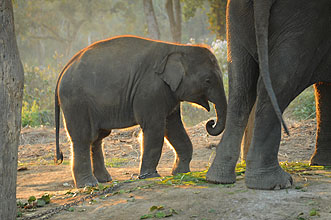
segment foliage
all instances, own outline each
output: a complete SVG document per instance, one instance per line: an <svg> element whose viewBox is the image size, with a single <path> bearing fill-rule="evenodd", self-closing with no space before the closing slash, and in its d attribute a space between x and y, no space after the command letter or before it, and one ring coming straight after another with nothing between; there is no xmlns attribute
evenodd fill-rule
<svg viewBox="0 0 331 220"><path fill-rule="evenodd" d="M28 210L33 210L39 207L44 207L45 205L50 203L51 199L51 195L50 195L46 193L39 198L37 198L34 196L30 196L28 200L27 201L17 200L17 217L22 217L23 213Z"/></svg>
<svg viewBox="0 0 331 220"><path fill-rule="evenodd" d="M218 39L225 39L226 19L225 20L226 12L226 8L227 0L208 0L210 5L210 11L211 12L207 13L210 26L209 29L214 33L216 33Z"/></svg>
<svg viewBox="0 0 331 220"><path fill-rule="evenodd" d="M298 174L305 174L310 175L310 171L323 170L328 170L331 168L327 166L312 166L307 163L303 162L289 162L285 161L287 162L281 162L280 164L281 166L286 172Z"/></svg>
<svg viewBox="0 0 331 220"><path fill-rule="evenodd" d="M109 167L117 168L121 167L129 162L129 159L125 158L111 158L109 161L107 158L106 162L106 166Z"/></svg>
<svg viewBox="0 0 331 220"><path fill-rule="evenodd" d="M225 0L208 0L208 4L206 4L206 1L198 0L182 0L183 4L183 14L184 20L188 20L194 17L195 16L198 9L202 9L204 12L206 9L209 25L208 29L213 33L216 34L216 38L221 39L225 39L225 27L226 5L227 1Z"/></svg>
<svg viewBox="0 0 331 220"><path fill-rule="evenodd" d="M159 179L161 180L156 182L159 184L164 185L203 185L207 184L206 177L207 170L204 171L196 172L180 173L173 176L167 176ZM245 173L246 165L245 163L238 163L235 169L236 175L239 176L244 174Z"/></svg>
<svg viewBox="0 0 331 220"><path fill-rule="evenodd" d="M147 27L143 7L143 1L129 0L125 1L119 0L100 0L96 1L86 0L75 1L63 0L54 1L52 0L36 0L32 1L20 0L16 0L14 9L15 19L15 26L19 49L22 60L31 64L46 65L56 65L51 58L55 52L62 54L61 61L65 64L74 53L96 41L118 35L129 34L137 35L147 37ZM192 37L199 39L210 38L214 38L208 29L208 23L205 11L200 11L189 21L182 22L182 39L185 41ZM161 36L162 40L171 41L171 37L168 18L165 8L165 1L153 1L155 13L158 21L159 27L162 32Z"/></svg>
<svg viewBox="0 0 331 220"><path fill-rule="evenodd" d="M181 173L173 176L169 176L161 178L161 181L157 183L167 185L202 185L207 183L205 179L205 177L207 170L206 171L198 172Z"/></svg>
<svg viewBox="0 0 331 220"><path fill-rule="evenodd" d="M158 218L164 218L169 217L174 215L172 214L178 214L176 210L172 208L166 209L165 208L165 207L161 205L162 206L158 206L152 205L154 206L150 207L150 213L148 214L146 214L140 217L140 219Z"/></svg>
<svg viewBox="0 0 331 220"><path fill-rule="evenodd" d="M196 15L197 10L200 8L204 10L205 10L205 6L204 2L206 1L202 0L181 0L181 1L183 4L182 10L184 21L186 21L192 18Z"/></svg>
<svg viewBox="0 0 331 220"><path fill-rule="evenodd" d="M291 104L289 105L288 110L295 119L304 120L315 118L316 109L315 106L315 101L314 90L313 86L311 86L308 88L300 94L297 98L293 100Z"/></svg>
<svg viewBox="0 0 331 220"><path fill-rule="evenodd" d="M320 216L318 212L318 211L314 208L310 210L309 215L312 216Z"/></svg>
<svg viewBox="0 0 331 220"><path fill-rule="evenodd" d="M205 178L207 171L207 170L199 172L197 172L181 173L173 176L169 176L161 178L160 177L160 181L157 181L158 184L167 185L203 185L207 184L207 180L206 182ZM310 175L310 171L322 170L326 170L330 169L330 167L324 166L311 166L307 163L297 162L281 162L280 165L285 171L293 174ZM243 162L237 164L235 170L237 176L240 176L244 174L246 170L246 164L247 163Z"/></svg>
<svg viewBox="0 0 331 220"><path fill-rule="evenodd" d="M43 125L54 125L54 92L56 81L57 71L49 66L45 68L34 66L28 66L27 63L24 67L24 74L25 80L23 101L22 112L22 127L31 126L33 127Z"/></svg>
<svg viewBox="0 0 331 220"><path fill-rule="evenodd" d="M15 22L19 47L22 59L25 63L25 82L22 115L22 127L29 126L54 125L54 91L57 76L63 66L75 52L95 41L119 34L134 34L142 36L147 35L142 3L138 4L133 0L126 1L114 0L109 1L103 0L97 1L92 4L90 0L84 0L76 2L66 0L52 1L37 0L33 1L16 0L14 5L15 15ZM227 94L228 92L227 53L226 40L213 40L216 36L207 31L212 14L216 6L225 5L223 0L181 0L183 16L183 41L193 43L205 43L210 45L219 62L223 75L224 86ZM315 110L313 88L309 87L292 102L287 111L296 119L304 119L313 118ZM213 108L209 113L199 108L194 107L187 103L182 103L182 115L184 123L188 126L192 126L216 116ZM163 1L153 1L155 13L159 22L160 29L163 30L162 36L163 40L170 40L171 36Z"/></svg>

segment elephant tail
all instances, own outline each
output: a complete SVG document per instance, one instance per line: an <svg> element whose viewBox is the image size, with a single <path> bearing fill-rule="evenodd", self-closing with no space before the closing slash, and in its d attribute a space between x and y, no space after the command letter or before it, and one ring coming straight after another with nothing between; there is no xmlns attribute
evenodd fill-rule
<svg viewBox="0 0 331 220"><path fill-rule="evenodd" d="M270 13L271 8L275 0L254 0L254 9L255 29L257 48L259 64L260 73L265 86L267 92L278 119L282 125L287 135L289 135L289 131L283 119L281 111L274 91L272 86L269 69L269 64L268 57L269 59L268 50L268 32Z"/></svg>
<svg viewBox="0 0 331 220"><path fill-rule="evenodd" d="M60 107L58 97L58 87L59 81L58 79L57 85L55 91L55 116L56 134L56 154L55 163L57 164L61 164L63 161L63 154L61 150L60 151L59 140L60 120Z"/></svg>
<svg viewBox="0 0 331 220"><path fill-rule="evenodd" d="M56 164L61 164L63 161L63 154L61 150L60 149L59 140L60 120L60 105L58 93L59 89L60 82L65 72L70 66L72 64L84 53L84 49L83 49L73 56L71 59L65 66L62 70L58 77L56 86L55 91L55 116L56 136L56 157L54 160Z"/></svg>

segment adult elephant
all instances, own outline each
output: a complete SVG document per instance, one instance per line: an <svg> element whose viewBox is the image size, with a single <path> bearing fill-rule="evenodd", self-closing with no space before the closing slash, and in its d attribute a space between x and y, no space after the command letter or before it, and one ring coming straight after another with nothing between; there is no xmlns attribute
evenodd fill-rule
<svg viewBox="0 0 331 220"><path fill-rule="evenodd" d="M57 160L62 161L63 155L59 148L59 115L61 106L65 120L67 130L71 139L73 151L72 172L75 184L78 187L110 181L111 177L105 168L102 145L102 139L109 135L112 129L124 128L139 124L143 132L143 143L140 170L140 177L145 178L158 176L156 169L161 154L164 138L168 139L176 151L176 157L173 168L172 174L190 171L189 166L192 156L192 145L181 121L180 108L180 101L192 102L202 106L209 111L209 101L214 103L218 118L216 124L212 120L207 123L206 127L209 134L218 135L223 131L225 124L227 103L222 80L221 72L215 57L209 49L203 46L183 45L154 41L133 36L122 36L97 42L77 53L64 68L59 76L55 93L56 133L56 144Z"/></svg>
<svg viewBox="0 0 331 220"><path fill-rule="evenodd" d="M317 95L318 138L319 146L313 158L312 163L330 164L331 156L331 86L326 83L331 83L331 0L325 0L313 1L305 0L229 0L227 8L227 29L229 76L229 98L226 127L214 160L207 174L207 181L219 183L235 183L235 167L240 151L240 144L249 114L255 101L257 100L253 138L246 160L247 166L245 180L247 187L258 189L286 188L292 185L292 177L279 166L278 153L281 134L281 122L288 132L281 115L284 110L294 98L310 85L315 84Z"/></svg>

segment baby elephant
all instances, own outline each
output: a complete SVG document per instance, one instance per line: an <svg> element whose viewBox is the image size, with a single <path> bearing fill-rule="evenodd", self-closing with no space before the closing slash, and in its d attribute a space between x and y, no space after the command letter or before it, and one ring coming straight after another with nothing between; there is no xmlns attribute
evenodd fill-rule
<svg viewBox="0 0 331 220"><path fill-rule="evenodd" d="M140 169L140 178L146 178L159 176L156 170L161 153L165 136L176 151L176 157L172 172L173 174L186 172L190 171L189 164L192 157L192 144L181 121L180 106L181 101L193 102L202 106L209 111L208 101L214 103L218 118L216 123L211 120L206 125L207 132L212 135L218 135L224 130L227 104L222 79L221 72L215 57L208 48L196 45L183 45L151 40L133 36L121 36L97 42L78 52L63 69L58 78L55 94L56 146L57 161L62 162L63 155L59 148L59 119L61 106L65 120L66 128L72 143L72 173L76 187L83 187L87 185L95 185L99 182L106 182L111 181L111 176L105 168L102 144L102 139L109 135L112 129L118 129L125 128L139 124L143 132L142 154Z"/></svg>

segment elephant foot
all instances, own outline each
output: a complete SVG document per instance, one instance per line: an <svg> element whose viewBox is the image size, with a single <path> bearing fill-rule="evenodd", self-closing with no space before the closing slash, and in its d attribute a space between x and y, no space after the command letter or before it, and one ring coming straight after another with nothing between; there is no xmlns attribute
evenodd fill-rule
<svg viewBox="0 0 331 220"><path fill-rule="evenodd" d="M140 179L144 179L158 177L162 177L157 173L159 172L155 171L153 172L149 173L151 172L145 172L147 173L140 174L138 178Z"/></svg>
<svg viewBox="0 0 331 220"><path fill-rule="evenodd" d="M310 165L327 166L331 166L331 151L329 152L322 152L324 153L319 152L315 152L310 160Z"/></svg>
<svg viewBox="0 0 331 220"><path fill-rule="evenodd" d="M186 173L190 172L190 170L189 165L177 165L179 166L174 166L172 170L172 175L175 175L179 173Z"/></svg>
<svg viewBox="0 0 331 220"><path fill-rule="evenodd" d="M98 183L97 179L93 176L91 175L87 177L83 177L77 178L75 180L75 184L76 188L82 188L86 186L96 186Z"/></svg>
<svg viewBox="0 0 331 220"><path fill-rule="evenodd" d="M245 173L245 182L247 187L253 189L270 190L279 189L283 189L291 187L293 184L293 180L291 176L291 175L286 172L278 165L277 166L269 169L270 168L251 169L247 169Z"/></svg>
<svg viewBox="0 0 331 220"><path fill-rule="evenodd" d="M94 176L95 176L98 182L103 183L109 182L112 181L112 177L111 176L108 172L109 171L106 171L102 172L94 172Z"/></svg>
<svg viewBox="0 0 331 220"><path fill-rule="evenodd" d="M209 182L217 184L231 184L236 182L236 177L235 170L234 168L227 165L228 164L220 163L216 163L215 160L214 161L210 167L206 175L206 180Z"/></svg>

